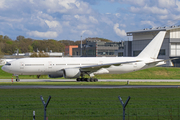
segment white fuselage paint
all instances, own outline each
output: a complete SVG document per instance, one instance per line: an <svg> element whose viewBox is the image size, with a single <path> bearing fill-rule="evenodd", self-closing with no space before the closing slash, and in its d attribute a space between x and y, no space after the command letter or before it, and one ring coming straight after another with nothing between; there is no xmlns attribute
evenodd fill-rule
<svg viewBox="0 0 180 120"><path fill-rule="evenodd" d="M97 65L111 63L115 63L127 61L138 61L138 62L123 64L122 64L118 66L113 66L113 65L107 68L103 68L99 70L94 72L94 74L121 74L135 71L151 67L154 67L146 65L146 63L155 61L153 60L155 59L142 59L142 60L137 57L81 57L77 58L24 58L9 62L12 64L8 66L8 65L3 66L2 69L7 72L17 75L47 75L60 72L61 70L69 68L79 68L83 66ZM160 64L164 64L164 61L163 63Z"/></svg>

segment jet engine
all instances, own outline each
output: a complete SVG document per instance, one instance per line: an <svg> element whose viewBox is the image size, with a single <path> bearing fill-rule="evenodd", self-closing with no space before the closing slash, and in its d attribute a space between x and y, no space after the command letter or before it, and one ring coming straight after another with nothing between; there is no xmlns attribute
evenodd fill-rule
<svg viewBox="0 0 180 120"><path fill-rule="evenodd" d="M79 77L81 73L79 69L80 68L71 68L69 69L65 69L64 72L64 78L79 78Z"/></svg>
<svg viewBox="0 0 180 120"><path fill-rule="evenodd" d="M52 74L48 75L49 77L50 78L58 78L63 77L63 73L62 75L60 74Z"/></svg>
<svg viewBox="0 0 180 120"><path fill-rule="evenodd" d="M59 71L59 72L47 75L50 77L48 78L58 78L63 77L63 71Z"/></svg>

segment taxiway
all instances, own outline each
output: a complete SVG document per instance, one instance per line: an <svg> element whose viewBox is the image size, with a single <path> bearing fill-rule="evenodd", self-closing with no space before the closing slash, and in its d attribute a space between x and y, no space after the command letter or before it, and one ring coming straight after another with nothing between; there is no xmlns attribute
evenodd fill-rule
<svg viewBox="0 0 180 120"><path fill-rule="evenodd" d="M27 89L40 88L57 89L95 89L93 88L103 89L124 88L180 88L180 85L15 85L11 84L13 85L0 85L0 89ZM133 82L180 82L180 80L166 80L146 79L113 79L100 79L99 82L128 82L126 81ZM20 83L21 82L74 82L77 80L73 79L21 79ZM12 79L0 79L0 82L12 82ZM13 79L13 82L15 82L15 79Z"/></svg>
<svg viewBox="0 0 180 120"><path fill-rule="evenodd" d="M133 82L180 82L180 80L176 79L177 80L171 79L100 79L97 81L102 82L128 82L126 81ZM20 82L76 82L76 80L74 79L21 79ZM17 82L14 80L16 79L0 79L0 82L12 82L12 81L13 80L13 82Z"/></svg>
<svg viewBox="0 0 180 120"><path fill-rule="evenodd" d="M70 86L65 85L61 86L63 85L2 85L4 86L0 86L0 89L32 89L39 88L54 89L96 89L94 88L99 89L107 89L122 88L180 88L180 86L178 85L68 85Z"/></svg>

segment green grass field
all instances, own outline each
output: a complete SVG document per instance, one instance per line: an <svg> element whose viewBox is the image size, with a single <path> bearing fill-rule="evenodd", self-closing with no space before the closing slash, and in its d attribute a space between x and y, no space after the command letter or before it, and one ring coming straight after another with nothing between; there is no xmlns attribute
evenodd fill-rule
<svg viewBox="0 0 180 120"><path fill-rule="evenodd" d="M96 75L95 77L99 79L180 79L180 68L168 67L153 67L155 68L151 68L147 69L134 72L125 74L110 74ZM5 72L0 69L0 79L8 79L12 77L12 74L8 74L10 73ZM20 79L35 79L38 77L33 75L32 76L26 75L20 75ZM42 79L48 79L48 76L46 75L44 76L39 77ZM59 77L58 79L60 79Z"/></svg>
<svg viewBox="0 0 180 120"><path fill-rule="evenodd" d="M180 85L180 82L129 82L129 84L126 83L128 82L12 82L14 83L10 82L0 82L0 85L57 85L61 86L65 85L69 86L78 85Z"/></svg>
<svg viewBox="0 0 180 120"><path fill-rule="evenodd" d="M126 119L131 120L137 120L141 119L152 120L171 120L180 119L180 88L143 88L139 89L0 89L0 120L32 120L32 114L35 109L36 113L36 120L43 120L43 105L40 99L41 94L44 98L46 102L50 94L52 98L47 108L47 115L50 120L72 119L75 120L92 120L96 119L97 120L101 119L106 120L117 120L122 119L122 107L120 102L117 96L121 96L124 102L125 102L128 96L131 96L131 100L130 100L126 110ZM97 75L96 77L100 79L180 79L180 68L173 68L156 67L148 69L139 71L126 74L118 75ZM13 84L8 82L2 82L0 85L126 85L126 82L98 82L94 83L88 82L30 82L18 82L20 83L14 82ZM130 82L130 85L180 85L180 83L167 83L163 82L159 83L151 82ZM12 75L3 71L0 68L0 79L10 79ZM26 78L27 79L32 79L37 77L35 76L20 76L20 79ZM43 76L40 78L48 78L48 76Z"/></svg>
<svg viewBox="0 0 180 120"><path fill-rule="evenodd" d="M161 89L157 88L149 89L141 89L0 89L0 120L32 120L32 114L34 109L36 112L36 120L43 120L43 105L40 99L41 94L46 102L50 94L52 97L49 104L47 108L47 115L50 120L60 120L65 119L82 120L86 119L87 120L92 120L96 119L97 120L101 119L110 120L117 120L122 119L122 107L120 102L117 96L121 96L124 102L125 102L128 96L132 96L126 109L126 118L130 120L137 120L141 119L152 120L171 120L180 119L180 88L165 88Z"/></svg>

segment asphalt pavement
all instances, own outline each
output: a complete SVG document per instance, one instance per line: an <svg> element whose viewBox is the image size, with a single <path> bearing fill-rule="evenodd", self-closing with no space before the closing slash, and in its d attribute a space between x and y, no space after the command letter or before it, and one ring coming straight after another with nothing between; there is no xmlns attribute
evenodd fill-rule
<svg viewBox="0 0 180 120"><path fill-rule="evenodd" d="M94 88L99 89L107 89L122 88L180 88L180 86L176 85L71 85L73 86L69 85L70 86L66 85L3 85L1 86L0 84L0 89L26 89L41 88L56 89L96 89Z"/></svg>
<svg viewBox="0 0 180 120"><path fill-rule="evenodd" d="M180 80L176 79L177 80L171 79L100 79L97 81L102 82L125 82L129 81L130 82L180 82ZM20 79L20 82L76 82L76 79ZM14 80L16 79L0 79L0 82L12 82L12 81L13 80L13 82L17 82Z"/></svg>
<svg viewBox="0 0 180 120"><path fill-rule="evenodd" d="M103 89L124 88L180 88L180 85L15 85L11 84L13 85L0 85L0 89L23 89L42 88L59 89L92 89L94 88ZM180 80L169 80L149 79L116 79L99 79L99 82L128 82L126 81L133 82L180 82ZM20 82L76 82L76 80L74 79L21 79ZM12 82L12 79L0 79L0 82ZM15 82L15 79L13 79L13 82Z"/></svg>

